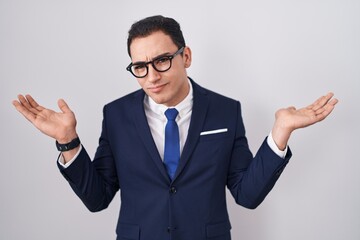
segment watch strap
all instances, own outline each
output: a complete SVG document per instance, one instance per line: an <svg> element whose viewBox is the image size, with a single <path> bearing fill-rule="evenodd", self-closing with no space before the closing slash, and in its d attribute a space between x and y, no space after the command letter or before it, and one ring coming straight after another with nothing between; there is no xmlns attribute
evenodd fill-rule
<svg viewBox="0 0 360 240"><path fill-rule="evenodd" d="M65 144L60 144L57 140L56 143L57 150L62 152L71 150L79 146L80 145L80 141L79 137L78 137L74 139L70 142Z"/></svg>

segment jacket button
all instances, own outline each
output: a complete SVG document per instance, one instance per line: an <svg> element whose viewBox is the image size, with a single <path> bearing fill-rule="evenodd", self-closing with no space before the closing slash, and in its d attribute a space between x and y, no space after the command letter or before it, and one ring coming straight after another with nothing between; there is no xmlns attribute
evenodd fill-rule
<svg viewBox="0 0 360 240"><path fill-rule="evenodd" d="M173 194L175 194L177 191L176 187L172 186L170 189L170 193Z"/></svg>
<svg viewBox="0 0 360 240"><path fill-rule="evenodd" d="M167 229L168 234L169 233L176 230L178 229L175 227L170 227L170 225Z"/></svg>

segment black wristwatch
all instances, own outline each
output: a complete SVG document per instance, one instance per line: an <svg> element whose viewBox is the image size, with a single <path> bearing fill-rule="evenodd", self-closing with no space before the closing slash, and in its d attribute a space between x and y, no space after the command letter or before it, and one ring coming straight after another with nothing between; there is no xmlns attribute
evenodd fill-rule
<svg viewBox="0 0 360 240"><path fill-rule="evenodd" d="M56 141L56 146L58 150L62 152L71 150L79 146L80 145L80 141L79 137L78 137L74 139L70 142L65 144L61 144Z"/></svg>

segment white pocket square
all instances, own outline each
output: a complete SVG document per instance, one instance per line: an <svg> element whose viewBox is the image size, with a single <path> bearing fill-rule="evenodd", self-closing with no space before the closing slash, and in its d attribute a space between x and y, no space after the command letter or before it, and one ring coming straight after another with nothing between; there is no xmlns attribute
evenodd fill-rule
<svg viewBox="0 0 360 240"><path fill-rule="evenodd" d="M214 134L226 132L229 130L226 128L222 128L224 129L218 129L214 130L206 131L200 133L200 136L205 135Z"/></svg>

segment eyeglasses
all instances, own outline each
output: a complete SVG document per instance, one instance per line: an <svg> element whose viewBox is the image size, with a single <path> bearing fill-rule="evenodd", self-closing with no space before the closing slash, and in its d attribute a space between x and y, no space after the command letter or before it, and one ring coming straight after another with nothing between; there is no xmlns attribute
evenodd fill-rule
<svg viewBox="0 0 360 240"><path fill-rule="evenodd" d="M146 62L130 63L126 68L126 70L130 72L137 78L144 78L148 73L149 69L148 64L151 64L154 69L159 72L163 72L167 71L171 68L172 64L172 59L179 54L183 53L184 47L181 47L179 50L172 55L166 56L160 56L152 60L153 61Z"/></svg>

